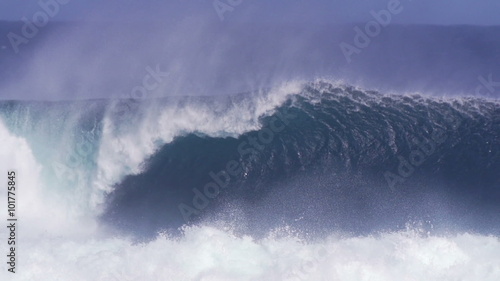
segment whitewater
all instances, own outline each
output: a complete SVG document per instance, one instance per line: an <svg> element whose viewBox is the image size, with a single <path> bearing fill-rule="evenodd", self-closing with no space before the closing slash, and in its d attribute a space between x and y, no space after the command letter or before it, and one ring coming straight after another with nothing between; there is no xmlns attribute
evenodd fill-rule
<svg viewBox="0 0 500 281"><path fill-rule="evenodd" d="M410 94L393 95L369 91L337 82L318 80L312 82L294 81L266 90L226 97L185 97L155 100L99 100L56 102L5 101L0 103L0 171L15 170L18 175L19 240L17 273L14 279L7 272L5 262L1 267L1 280L500 280L500 249L498 207L500 124L498 100L479 98L439 98ZM209 173L233 159L241 163L244 171L235 178L227 192L221 192L194 221L183 221L178 206L193 201L193 188L203 188ZM399 162L416 150L412 139L427 140L440 129L447 139L435 148L408 178L391 189L383 173L396 173ZM279 112L292 112L295 117L285 131L277 134L256 157L247 157L236 152L243 140L260 134ZM298 189L293 186L324 185L329 182L337 182L335 189ZM168 193L163 180L148 176L159 172L168 175ZM5 209L6 193L0 194L1 209ZM2 226L0 236L7 237L7 230ZM423 194L437 195L434 202ZM477 163L475 168L466 167L465 163ZM8 251L5 243L0 246L2 253ZM359 202L367 203L367 211ZM464 181L460 175L471 176Z"/></svg>

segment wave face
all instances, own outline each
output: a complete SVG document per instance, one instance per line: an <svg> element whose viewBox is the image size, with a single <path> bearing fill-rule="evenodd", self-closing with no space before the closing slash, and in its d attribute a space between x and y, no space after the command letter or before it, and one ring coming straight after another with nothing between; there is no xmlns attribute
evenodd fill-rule
<svg viewBox="0 0 500 281"><path fill-rule="evenodd" d="M178 136L149 157L142 172L125 178L111 196L112 205L103 216L104 220L115 223L123 229L136 229L149 233L201 220L231 220L236 215L245 219L236 223L244 231L265 233L285 220L300 229L320 233L339 229L357 233L365 233L377 230L402 228L409 219L429 221L446 229L458 227L476 231L498 233L499 219L494 213L499 211L500 194L498 173L500 169L500 109L497 102L478 99L443 100L418 96L389 96L320 81L305 85L299 94L292 95L271 114L260 116L260 127L234 136L214 136L195 131Z"/></svg>
<svg viewBox="0 0 500 281"><path fill-rule="evenodd" d="M169 261L162 269L153 264L148 270L136 272L153 280L168 274L178 280L318 280L320 276L337 276L343 280L359 280L376 275L385 280L400 279L398 272L418 267L432 279L455 280L457 275L467 280L497 280L499 275L498 261L500 225L500 108L498 100L475 98L442 99L417 95L387 95L350 86L321 80L307 83L289 83L279 88L227 97L185 97L150 100L96 100L73 102L0 102L0 135L3 145L0 154L6 160L0 168L7 171L13 164L26 177L25 188L19 200L21 217L27 222L22 235L32 252L22 250L31 269L51 267L41 257L69 256L72 263L61 265L61 270L76 280L85 280L84 269L108 265L109 274L94 276L92 280L127 280L136 273L126 272L127 265L138 262L136 253ZM186 259L196 255L200 261L170 260L164 256L173 250ZM387 254L381 262L373 253L381 251ZM39 244L40 237L59 237ZM366 269L366 277L360 276L358 268ZM242 264L246 260L260 260L254 264ZM488 272L479 277L470 272ZM20 280L32 280L26 274Z"/></svg>

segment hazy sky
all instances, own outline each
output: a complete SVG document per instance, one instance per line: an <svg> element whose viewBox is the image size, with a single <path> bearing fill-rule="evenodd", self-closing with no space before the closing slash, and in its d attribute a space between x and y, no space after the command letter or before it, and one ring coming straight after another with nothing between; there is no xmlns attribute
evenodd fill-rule
<svg viewBox="0 0 500 281"><path fill-rule="evenodd" d="M384 9L389 2L395 0L253 0L215 0L224 3L242 1L232 11L224 14L225 21L276 22L288 21L297 22L326 22L331 23L358 22L370 19L370 11ZM214 0L95 0L63 0L69 2L62 6L59 13L53 17L57 20L115 21L134 21L138 20L151 21L174 21L180 18L194 16L204 13L213 17L214 21L219 19L214 7ZM401 0L401 4L404 8L404 12L398 15L393 22L404 23L500 25L500 0ZM0 5L0 19L7 20L18 20L23 17L32 18L35 13L41 9L38 2L49 2L57 0L1 0Z"/></svg>

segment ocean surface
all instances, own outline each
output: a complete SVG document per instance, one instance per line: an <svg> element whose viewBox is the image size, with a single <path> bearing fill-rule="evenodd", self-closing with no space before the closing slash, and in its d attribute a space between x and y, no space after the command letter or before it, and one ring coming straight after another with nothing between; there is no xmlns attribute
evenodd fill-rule
<svg viewBox="0 0 500 281"><path fill-rule="evenodd" d="M500 26L446 26L389 24L348 62L339 45L343 42L355 45L355 25L291 24L247 24L236 21L210 25L192 16L179 22L105 23L84 24L51 22L15 53L5 33L22 31L22 23L0 22L0 122L0 263L0 281L121 281L125 280L166 281L390 281L500 281ZM8 273L6 172L16 171L17 237L17 274ZM146 82L147 90L137 92Z"/></svg>
<svg viewBox="0 0 500 281"><path fill-rule="evenodd" d="M0 139L1 171L16 169L19 180L19 261L17 279L28 280L498 280L500 273L500 107L498 99L482 97L436 97L418 94L391 94L368 90L340 82L321 79L308 81L290 81L276 87L236 95L204 97L189 96L152 99L101 99L74 101L0 101ZM6 202L6 194L1 192L0 201Z"/></svg>

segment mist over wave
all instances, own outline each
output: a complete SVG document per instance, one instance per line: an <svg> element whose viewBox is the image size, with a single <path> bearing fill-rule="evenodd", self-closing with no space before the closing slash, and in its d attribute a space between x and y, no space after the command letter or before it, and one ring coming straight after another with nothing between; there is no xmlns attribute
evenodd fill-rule
<svg viewBox="0 0 500 281"><path fill-rule="evenodd" d="M0 61L0 95L1 99L54 100L104 98L114 97L125 98L132 96L130 91L142 83L142 79L148 74L147 68L160 68L162 73L168 73L157 87L146 93L147 98L186 95L227 95L242 92L257 91L262 88L279 86L283 81L298 80L310 81L320 77L334 80L339 79L347 83L384 92L401 93L423 92L437 96L487 95L494 98L499 96L498 87L477 89L487 80L500 81L500 57L497 51L500 47L500 27L411 25L390 24L358 54L353 54L349 63L339 45L343 43L354 44L354 27L363 25L266 24L260 23L207 24L202 18L189 17L166 25L161 23L117 23L85 24L55 22L45 28L27 44L21 46L22 52L15 56L6 37L0 37ZM0 32L19 31L23 24L0 22Z"/></svg>

